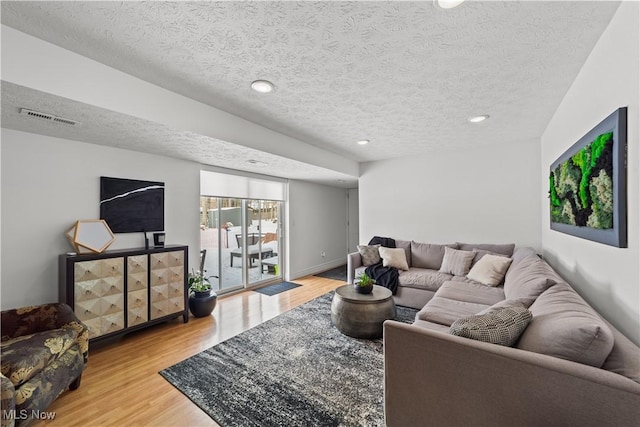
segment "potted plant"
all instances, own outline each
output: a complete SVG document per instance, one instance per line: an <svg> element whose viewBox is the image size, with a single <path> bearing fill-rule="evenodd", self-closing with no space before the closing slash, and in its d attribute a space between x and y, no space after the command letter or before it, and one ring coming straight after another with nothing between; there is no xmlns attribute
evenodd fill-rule
<svg viewBox="0 0 640 427"><path fill-rule="evenodd" d="M363 273L358 276L354 282L354 288L356 292L363 294L368 294L372 292L373 286L376 282L376 281L365 273Z"/></svg>
<svg viewBox="0 0 640 427"><path fill-rule="evenodd" d="M211 285L204 276L204 272L197 271L193 271L189 274L188 283L190 292L189 299L189 308L194 317L204 317L210 315L215 307L217 300L217 295L214 291L213 293Z"/></svg>

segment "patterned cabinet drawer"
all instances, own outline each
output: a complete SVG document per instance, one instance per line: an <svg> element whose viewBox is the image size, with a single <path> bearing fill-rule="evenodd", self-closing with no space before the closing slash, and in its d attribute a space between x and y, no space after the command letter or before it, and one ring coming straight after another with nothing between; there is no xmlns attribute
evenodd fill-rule
<svg viewBox="0 0 640 427"><path fill-rule="evenodd" d="M122 277L124 273L124 257L116 257L96 260L76 262L74 266L74 281L76 282L88 280L99 279L109 277Z"/></svg>
<svg viewBox="0 0 640 427"><path fill-rule="evenodd" d="M127 257L127 287L128 291L133 291L147 288L148 278L148 269L147 262L148 258L147 255L140 255L136 256L131 256Z"/></svg>
<svg viewBox="0 0 640 427"><path fill-rule="evenodd" d="M102 316L121 313L124 311L124 297L123 293L118 295L111 295L101 298L101 314Z"/></svg>
<svg viewBox="0 0 640 427"><path fill-rule="evenodd" d="M180 297L176 298L170 298L168 302L168 310L169 314L176 313L181 311L185 309L184 302L184 297Z"/></svg>
<svg viewBox="0 0 640 427"><path fill-rule="evenodd" d="M166 269L169 265L169 255L166 251L162 253L158 253L150 254L150 268L152 271L158 269Z"/></svg>
<svg viewBox="0 0 640 427"><path fill-rule="evenodd" d="M137 325L146 323L148 320L147 310L147 306L141 308L136 307L128 309L127 318L127 326L129 327Z"/></svg>
<svg viewBox="0 0 640 427"><path fill-rule="evenodd" d="M150 302L155 302L169 299L169 284L153 286L150 289Z"/></svg>
<svg viewBox="0 0 640 427"><path fill-rule="evenodd" d="M122 310L121 312L107 315L101 317L101 334L103 335L109 333L118 331L124 328L124 313Z"/></svg>
<svg viewBox="0 0 640 427"><path fill-rule="evenodd" d="M170 314L168 309L169 307L169 300L165 299L160 301L152 302L150 306L150 316L152 320L165 316Z"/></svg>
<svg viewBox="0 0 640 427"><path fill-rule="evenodd" d="M175 251L167 253L168 259L168 265L171 267L184 267L185 263L184 262L184 252L182 251Z"/></svg>
<svg viewBox="0 0 640 427"><path fill-rule="evenodd" d="M128 294L127 307L128 311L127 326L132 326L146 322L148 319L148 292L146 288L142 290L130 291Z"/></svg>
<svg viewBox="0 0 640 427"><path fill-rule="evenodd" d="M87 261L75 262L73 271L74 277L73 285L75 306L75 313L90 328L90 339L104 334L123 329L124 325L124 257L116 257Z"/></svg>
<svg viewBox="0 0 640 427"><path fill-rule="evenodd" d="M162 269L155 269L151 270L150 275L150 284L152 287L155 286L168 283L169 273L169 268L164 268Z"/></svg>
<svg viewBox="0 0 640 427"><path fill-rule="evenodd" d="M184 266L175 266L168 268L166 272L167 276L167 281L171 283L184 283Z"/></svg>
<svg viewBox="0 0 640 427"><path fill-rule="evenodd" d="M184 298L185 293L184 290L184 286L183 282L173 282L168 285L168 297L171 298Z"/></svg>

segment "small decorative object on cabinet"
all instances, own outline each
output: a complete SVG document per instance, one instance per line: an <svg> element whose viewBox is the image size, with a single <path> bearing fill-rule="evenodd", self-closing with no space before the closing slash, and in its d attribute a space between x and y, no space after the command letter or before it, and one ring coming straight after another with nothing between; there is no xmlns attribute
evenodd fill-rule
<svg viewBox="0 0 640 427"><path fill-rule="evenodd" d="M365 273L363 273L358 276L354 282L354 288L357 293L364 294L368 294L372 292L373 286L376 282L376 281Z"/></svg>
<svg viewBox="0 0 640 427"><path fill-rule="evenodd" d="M217 294L212 291L210 283L206 280L200 271L197 271L189 274L188 285L191 292L189 296L189 308L191 312L196 318L209 316L215 307L217 300Z"/></svg>
<svg viewBox="0 0 640 427"><path fill-rule="evenodd" d="M77 253L84 253L89 252L100 253L107 249L114 241L114 236L110 228L104 220L78 220L65 234Z"/></svg>
<svg viewBox="0 0 640 427"><path fill-rule="evenodd" d="M187 271L188 247L175 245L162 248L118 250L97 254L59 255L59 300L71 306L81 321L89 327L90 342L120 335L177 317L182 315L184 323L188 322L187 291Z"/></svg>

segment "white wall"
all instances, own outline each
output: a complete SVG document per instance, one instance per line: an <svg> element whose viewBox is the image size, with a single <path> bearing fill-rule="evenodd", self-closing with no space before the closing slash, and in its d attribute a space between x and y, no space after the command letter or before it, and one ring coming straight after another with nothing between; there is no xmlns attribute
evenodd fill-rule
<svg viewBox="0 0 640 427"><path fill-rule="evenodd" d="M167 244L189 244L191 266L199 260L199 164L130 151L10 130L2 128L1 182L2 186L1 285L1 309L58 301L58 255L73 250L63 233L78 219L99 218L99 176L109 176L165 182L165 223ZM144 247L142 233L129 234L116 234L116 240L109 249Z"/></svg>
<svg viewBox="0 0 640 427"><path fill-rule="evenodd" d="M289 273L289 280L326 270L346 263L347 247L346 225L347 219L346 190L312 183L291 180L288 187L288 206L286 218L289 228L287 251L287 262ZM324 252L325 256L320 255Z"/></svg>
<svg viewBox="0 0 640 427"><path fill-rule="evenodd" d="M360 207L360 241L365 244L375 235L432 243L471 242L515 243L522 246L540 247L539 230L540 225L539 170L540 166L538 141L532 141L482 147L463 151L445 151L422 156L381 161L362 164L359 188Z"/></svg>
<svg viewBox="0 0 640 427"><path fill-rule="evenodd" d="M77 220L99 218L99 176L109 176L165 182L165 224L168 244L187 244L190 249L189 265L198 265L200 243L199 228L200 164L171 158L33 134L3 128L0 141L1 161L0 181L2 230L1 235L0 306L4 309L58 300L58 255L73 250L63 233ZM343 265L346 261L346 189L292 180L289 184L287 219L291 227L286 245L290 279ZM142 233L116 234L116 240L109 249L144 247Z"/></svg>
<svg viewBox="0 0 640 427"><path fill-rule="evenodd" d="M550 230L548 200L541 196L542 208L541 240L544 256L573 287L605 317L636 343L640 345L640 242L639 209L640 181L638 167L640 163L639 126L640 37L639 26L640 4L636 2L623 2L593 50L542 136L541 176L542 196L548 191L546 178L552 162L593 127L619 107L628 106L628 165L627 169L628 217L628 249L616 248Z"/></svg>

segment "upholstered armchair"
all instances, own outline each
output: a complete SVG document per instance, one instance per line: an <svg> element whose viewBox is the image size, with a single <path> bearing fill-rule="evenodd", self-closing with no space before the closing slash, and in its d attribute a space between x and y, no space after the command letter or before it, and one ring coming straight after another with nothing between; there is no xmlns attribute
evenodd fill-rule
<svg viewBox="0 0 640 427"><path fill-rule="evenodd" d="M65 304L54 303L9 310L1 312L1 384L2 426L23 426L29 423L38 411L44 411L66 388L75 389L79 387L82 373L88 360L88 328L80 322L71 308Z"/></svg>

